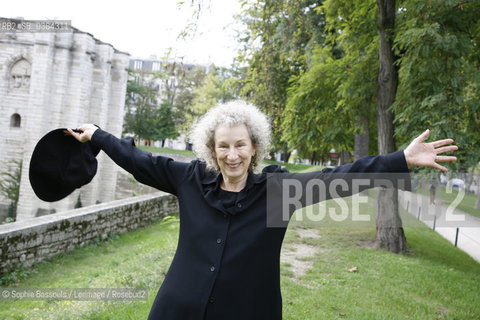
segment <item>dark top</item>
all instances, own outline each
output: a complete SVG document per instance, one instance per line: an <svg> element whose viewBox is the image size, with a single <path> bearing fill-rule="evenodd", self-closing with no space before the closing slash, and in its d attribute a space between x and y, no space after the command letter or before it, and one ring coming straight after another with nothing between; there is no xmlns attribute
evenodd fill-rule
<svg viewBox="0 0 480 320"><path fill-rule="evenodd" d="M135 147L132 139L119 139L98 128L92 137L92 143L103 150L120 166L132 174L140 182L177 196L179 201L180 223L178 246L171 265L152 306L148 319L172 320L223 319L233 320L258 319L282 319L282 301L280 287L280 251L286 227L267 227L267 173L274 173L286 178L303 178L330 181L333 174L341 175L363 172L408 172L403 150L384 156L367 156L353 163L312 173L298 174L290 173L276 165L267 166L260 174L249 174L245 188L237 193L227 192L220 190L221 174L207 170L204 162L195 160L188 163L178 162L162 156L154 156ZM331 198L330 193L324 198ZM341 196L349 194L344 191Z"/></svg>
<svg viewBox="0 0 480 320"><path fill-rule="evenodd" d="M237 200L238 194L240 192L229 191L219 188L218 192L218 196L219 198L222 202L222 204L226 211L230 213L231 214L236 214L236 212L234 208Z"/></svg>

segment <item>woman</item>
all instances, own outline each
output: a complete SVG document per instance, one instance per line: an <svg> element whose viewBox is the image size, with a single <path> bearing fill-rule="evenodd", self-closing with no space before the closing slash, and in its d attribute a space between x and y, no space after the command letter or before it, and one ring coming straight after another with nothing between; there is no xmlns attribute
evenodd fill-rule
<svg viewBox="0 0 480 320"><path fill-rule="evenodd" d="M118 139L108 133L89 124L79 127L80 133L68 132L81 142L90 140L96 146L102 149L119 165L134 175L137 180L178 197L180 212L180 230L177 250L169 270L152 306L149 319L230 319L282 319L282 305L280 287L280 250L286 228L268 228L266 222L266 178L268 173L280 173L288 178L290 174L278 166L268 166L259 174L253 173L267 153L270 137L270 129L266 116L255 107L243 102L237 101L214 107L197 122L192 133L194 150L201 160L184 163L160 156L154 156L135 147L132 139ZM305 174L301 177L321 177L329 173L390 172L407 172L411 166L430 166L447 171L435 161L456 161L455 157L437 155L444 152L456 150L457 146L446 146L454 141L449 139L428 143L423 142L429 134L428 129L405 149L388 155L365 157L353 163L316 173Z"/></svg>

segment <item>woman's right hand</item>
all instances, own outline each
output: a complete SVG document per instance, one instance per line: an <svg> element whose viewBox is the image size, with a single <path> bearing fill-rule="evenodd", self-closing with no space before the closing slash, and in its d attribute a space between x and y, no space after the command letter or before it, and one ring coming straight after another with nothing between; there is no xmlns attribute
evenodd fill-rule
<svg viewBox="0 0 480 320"><path fill-rule="evenodd" d="M98 128L98 127L92 124L83 124L83 125L77 128L76 127L76 132L69 128L67 128L68 134L72 135L74 138L83 143L84 142L90 141L93 134Z"/></svg>

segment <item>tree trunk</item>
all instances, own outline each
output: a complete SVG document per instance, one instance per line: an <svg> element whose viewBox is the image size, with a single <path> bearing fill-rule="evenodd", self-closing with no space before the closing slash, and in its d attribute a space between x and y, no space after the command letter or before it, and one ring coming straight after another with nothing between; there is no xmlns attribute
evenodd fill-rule
<svg viewBox="0 0 480 320"><path fill-rule="evenodd" d="M288 163L288 161L290 157L291 153L288 148L288 146L289 145L285 144L283 146L283 152L285 157L284 162L287 163Z"/></svg>
<svg viewBox="0 0 480 320"><path fill-rule="evenodd" d="M406 239L405 237L401 219L399 214L398 195L398 190L393 188L380 188L378 193L376 226L376 239L375 246L378 248L383 248L395 253L406 252Z"/></svg>
<svg viewBox="0 0 480 320"><path fill-rule="evenodd" d="M480 209L480 174L477 174L475 187L476 187L477 200L476 201L475 205L475 209Z"/></svg>
<svg viewBox="0 0 480 320"><path fill-rule="evenodd" d="M364 156L367 156L369 153L369 144L370 140L369 133L370 135L369 128L369 123L368 118L360 114L356 116L355 122L356 132L354 138L354 153L353 151L354 161L355 161ZM360 192L360 196L369 197L369 190L367 189Z"/></svg>
<svg viewBox="0 0 480 320"><path fill-rule="evenodd" d="M342 165L350 162L350 154L348 150L343 150L339 153L338 164L338 165Z"/></svg>
<svg viewBox="0 0 480 320"><path fill-rule="evenodd" d="M355 122L355 126L357 130L354 139L354 151L353 156L355 161L364 156L367 156L369 152L369 123L366 117L362 115L357 115Z"/></svg>
<svg viewBox="0 0 480 320"><path fill-rule="evenodd" d="M379 16L379 69L377 85L378 113L378 144L379 154L387 154L396 150L394 138L393 112L390 109L395 99L398 81L398 75L394 65L395 59L392 47L395 17L395 0L377 0ZM399 212L398 203L398 191L395 189L380 189L378 194L376 228L376 248L384 248L396 253L402 252L406 252L406 241Z"/></svg>
<svg viewBox="0 0 480 320"><path fill-rule="evenodd" d="M473 183L474 174L475 166L472 166L470 169L472 170L467 170L467 174L465 182L466 182L465 190L467 194L470 193L472 183Z"/></svg>

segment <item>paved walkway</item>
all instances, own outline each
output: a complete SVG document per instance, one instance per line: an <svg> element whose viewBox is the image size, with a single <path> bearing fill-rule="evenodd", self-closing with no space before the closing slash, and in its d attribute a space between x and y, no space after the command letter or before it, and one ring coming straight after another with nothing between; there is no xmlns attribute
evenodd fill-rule
<svg viewBox="0 0 480 320"><path fill-rule="evenodd" d="M480 219L469 215L462 211L455 208L455 200L449 205L439 204L440 199L436 199L436 203L433 205L429 203L429 197L424 195L403 191L399 191L399 203L407 211L431 228L435 227L435 231L454 244L458 227L457 247L465 252L478 262L480 262Z"/></svg>

